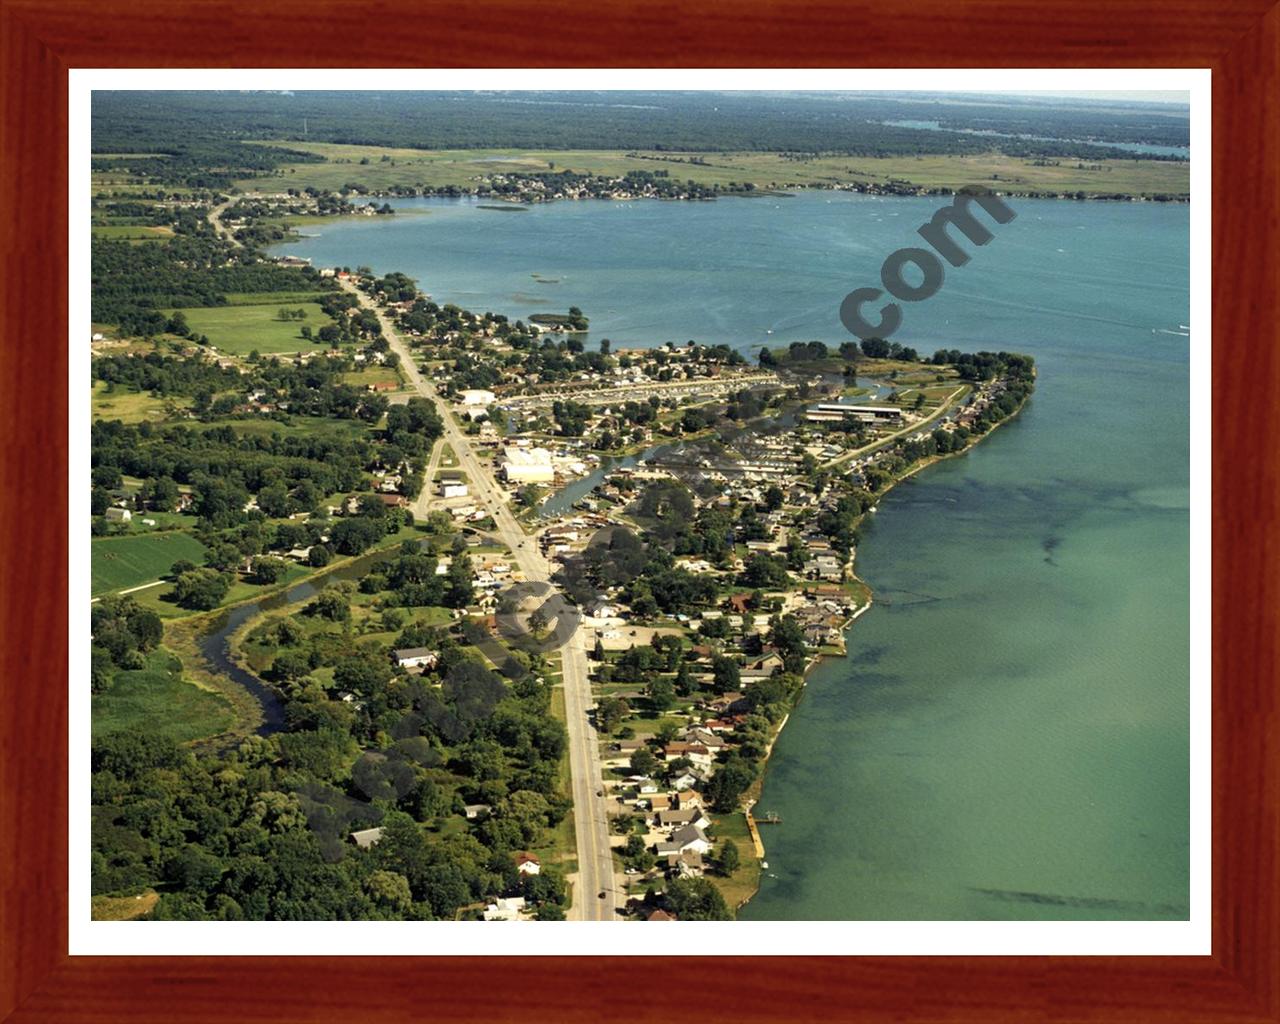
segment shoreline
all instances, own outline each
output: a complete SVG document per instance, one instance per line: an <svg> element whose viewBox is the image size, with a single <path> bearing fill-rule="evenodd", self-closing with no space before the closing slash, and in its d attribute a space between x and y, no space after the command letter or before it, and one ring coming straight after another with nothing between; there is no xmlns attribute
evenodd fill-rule
<svg viewBox="0 0 1280 1024"><path fill-rule="evenodd" d="M801 676L801 684L782 719L772 732L761 766L760 774L744 794L740 809L746 818L749 830L756 845L756 855L763 868L754 890L736 905L735 913L750 902L760 890L766 851L752 814L763 793L773 752L789 719L799 707L809 683L809 676L824 660L837 657L848 658L849 635L856 620L873 607L875 589L852 569L849 581L860 584L867 592L865 603L856 608L840 628L843 649L838 655L820 651L809 659ZM911 478L921 471L945 460L966 456L997 429L1021 415L1032 395L1028 395L1011 414L996 423L984 434L961 450L940 455L933 455L910 468L877 493L878 499L888 494L899 484Z"/></svg>

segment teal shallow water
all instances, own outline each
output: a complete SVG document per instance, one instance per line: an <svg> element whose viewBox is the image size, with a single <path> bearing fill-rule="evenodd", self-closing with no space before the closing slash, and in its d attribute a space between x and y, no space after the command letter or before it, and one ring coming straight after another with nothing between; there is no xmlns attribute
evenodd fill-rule
<svg viewBox="0 0 1280 1024"><path fill-rule="evenodd" d="M1017 216L929 301L908 307L898 340L921 348L1012 348L1037 357L1041 381L1025 412L966 456L931 467L886 496L858 552L858 571L879 600L851 629L848 658L819 666L774 750L760 808L784 819L765 833L770 869L758 896L741 912L746 919L1182 918L1188 906L1188 400L1188 209L1184 206L1020 201ZM520 316L579 305L592 317L593 335L629 345L695 339L753 348L796 340L844 341L836 311L845 291L876 280L882 258L903 245L940 204L935 200L819 194L710 203L558 203L517 215L479 210L467 202L408 201L430 212L395 222L340 222L285 250L328 263L411 273L438 300ZM560 281L538 286L531 273Z"/></svg>

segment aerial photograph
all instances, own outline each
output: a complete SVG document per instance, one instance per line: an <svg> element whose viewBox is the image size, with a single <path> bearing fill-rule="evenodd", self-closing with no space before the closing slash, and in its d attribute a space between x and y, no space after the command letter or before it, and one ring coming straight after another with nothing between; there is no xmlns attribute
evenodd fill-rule
<svg viewBox="0 0 1280 1024"><path fill-rule="evenodd" d="M1190 460L1194 415L1190 311L1190 95L1163 92L95 90L91 100L90 335L91 439L78 486L89 494L91 645L71 700L91 708L91 908L93 921L1185 921L1190 918Z"/></svg>

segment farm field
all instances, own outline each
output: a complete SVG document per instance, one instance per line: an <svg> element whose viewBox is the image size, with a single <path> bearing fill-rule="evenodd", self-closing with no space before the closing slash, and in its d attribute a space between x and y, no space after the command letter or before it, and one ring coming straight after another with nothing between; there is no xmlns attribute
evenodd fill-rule
<svg viewBox="0 0 1280 1024"><path fill-rule="evenodd" d="M255 349L263 354L304 351L324 347L317 339L304 339L300 333L301 326L309 326L313 332L332 322L318 304L276 297L270 304L187 308L182 310L193 333L207 335L210 344L222 352L234 355L247 355ZM302 320L279 320L278 315L281 308L302 309L306 315Z"/></svg>
<svg viewBox="0 0 1280 1024"><path fill-rule="evenodd" d="M234 715L228 703L221 696L182 679L180 660L162 648L150 653L144 668L117 672L109 688L92 699L92 729L98 735L124 730L139 730L168 737L181 744L215 735L233 726Z"/></svg>
<svg viewBox="0 0 1280 1024"><path fill-rule="evenodd" d="M206 553L205 546L189 534L173 531L147 534L95 538L92 542L92 595L96 596L154 581L168 573L173 562L185 559L201 565Z"/></svg>
<svg viewBox="0 0 1280 1024"><path fill-rule="evenodd" d="M1189 164L1169 161L1109 160L1088 163L1065 158L1039 167L1030 159L991 153L969 156L930 155L875 158L845 156L789 157L773 153L638 153L632 156L623 151L423 150L297 142L270 143L321 154L327 162L284 165L290 187L335 190L352 181L374 190L403 186L473 185L477 177L505 171L543 173L560 170L616 176L632 171L667 171L672 177L710 184L751 182L761 188L795 185L826 185L842 182L907 182L921 186L959 188L966 185L992 183L998 188L1095 193L1189 193ZM269 178L240 181L245 191L270 190Z"/></svg>

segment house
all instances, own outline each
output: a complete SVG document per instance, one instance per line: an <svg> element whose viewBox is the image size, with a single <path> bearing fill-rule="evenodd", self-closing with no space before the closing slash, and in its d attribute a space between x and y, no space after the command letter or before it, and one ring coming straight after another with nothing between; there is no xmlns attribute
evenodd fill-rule
<svg viewBox="0 0 1280 1024"><path fill-rule="evenodd" d="M474 804L464 805L464 812L467 820L476 820L483 816L488 816L492 811L491 805L480 803Z"/></svg>
<svg viewBox="0 0 1280 1024"><path fill-rule="evenodd" d="M713 761L711 751L705 746L701 744L678 742L674 742L667 745L663 752L664 760L671 761L681 758L689 760L693 765L706 768L710 767Z"/></svg>
<svg viewBox="0 0 1280 1024"><path fill-rule="evenodd" d="M685 771L671 779L671 784L678 794L689 789L694 786L700 781L697 775L690 771Z"/></svg>
<svg viewBox="0 0 1280 1024"><path fill-rule="evenodd" d="M677 827L691 825L702 827L709 824L700 807L687 807L679 810L667 810L659 812L656 816L659 825L663 827Z"/></svg>
<svg viewBox="0 0 1280 1024"><path fill-rule="evenodd" d="M488 921L512 921L519 920L519 915L525 908L526 902L524 897L509 897L499 899L487 906L483 914L483 920Z"/></svg>
<svg viewBox="0 0 1280 1024"><path fill-rule="evenodd" d="M519 852L515 857L517 871L522 875L528 876L540 874L540 860L536 855L525 852Z"/></svg>
<svg viewBox="0 0 1280 1024"><path fill-rule="evenodd" d="M688 742L705 746L711 751L715 751L727 746L727 742L714 732L701 728L693 728L688 730L685 737Z"/></svg>
<svg viewBox="0 0 1280 1024"><path fill-rule="evenodd" d="M676 916L661 909L657 909L648 915L645 920L650 922L663 921L675 921L679 919Z"/></svg>
<svg viewBox="0 0 1280 1024"><path fill-rule="evenodd" d="M304 562L309 561L310 553L312 549L309 545L308 547L291 549L288 553L288 556L299 562Z"/></svg>
<svg viewBox="0 0 1280 1024"><path fill-rule="evenodd" d="M701 877L704 873L705 867L702 855L694 850L688 850L682 853L667 855L667 869L668 875L680 878Z"/></svg>
<svg viewBox="0 0 1280 1024"><path fill-rule="evenodd" d="M132 514L130 510L116 507L109 507L105 513L105 518L111 522L129 522L132 518Z"/></svg>
<svg viewBox="0 0 1280 1024"><path fill-rule="evenodd" d="M377 496L385 506L390 508L407 506L410 503L401 495L380 493Z"/></svg>
<svg viewBox="0 0 1280 1024"><path fill-rule="evenodd" d="M411 668L433 668L438 660L438 652L432 649L419 647L419 648L396 649L394 655L397 663L400 667Z"/></svg>
<svg viewBox="0 0 1280 1024"><path fill-rule="evenodd" d="M672 797L670 794L661 793L650 795L647 802L651 811L658 812L666 811L671 807Z"/></svg>
<svg viewBox="0 0 1280 1024"><path fill-rule="evenodd" d="M385 830L381 827L376 827L351 833L350 837L357 847L363 849L367 849L377 844L380 840Z"/></svg>
<svg viewBox="0 0 1280 1024"><path fill-rule="evenodd" d="M673 802L676 808L683 810L693 807L704 807L704 798L697 791L690 789L675 793Z"/></svg>
<svg viewBox="0 0 1280 1024"><path fill-rule="evenodd" d="M710 852L711 842L700 827L693 825L687 825L676 830L671 836L669 840L657 843L657 854L661 857L667 857L673 854L680 854L690 850L704 855Z"/></svg>
<svg viewBox="0 0 1280 1024"><path fill-rule="evenodd" d="M591 606L590 613L593 618L600 619L613 618L617 613L614 606L604 601L600 601Z"/></svg>
<svg viewBox="0 0 1280 1024"><path fill-rule="evenodd" d="M751 669L771 672L782 669L784 665L783 658L775 652L771 652L756 660L750 666Z"/></svg>

